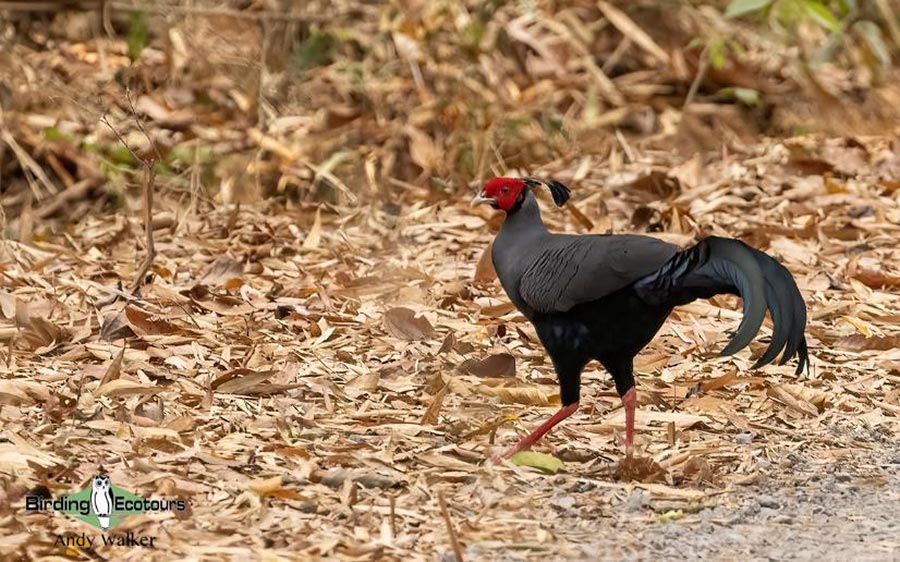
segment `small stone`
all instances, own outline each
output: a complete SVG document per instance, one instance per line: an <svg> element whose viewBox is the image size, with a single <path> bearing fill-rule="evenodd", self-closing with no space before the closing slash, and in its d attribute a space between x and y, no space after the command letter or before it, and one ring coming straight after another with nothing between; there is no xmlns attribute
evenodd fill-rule
<svg viewBox="0 0 900 562"><path fill-rule="evenodd" d="M851 481L852 478L849 474L845 473L836 473L835 475L835 479L839 482L843 482L843 483Z"/></svg>
<svg viewBox="0 0 900 562"><path fill-rule="evenodd" d="M558 509L563 511L571 509L575 506L576 501L574 497L566 495L567 496L558 496L551 499L550 504L554 507Z"/></svg>
<svg viewBox="0 0 900 562"><path fill-rule="evenodd" d="M793 524L794 518L789 515L782 514L773 518L772 520L774 523L787 524Z"/></svg>
<svg viewBox="0 0 900 562"><path fill-rule="evenodd" d="M643 509L648 502L647 498L643 490L639 488L635 488L627 500L621 504L621 509L626 512L634 512Z"/></svg>
<svg viewBox="0 0 900 562"><path fill-rule="evenodd" d="M779 509L781 506L777 500L771 496L767 495L760 495L757 499L758 504L762 507L773 509Z"/></svg>
<svg viewBox="0 0 900 562"><path fill-rule="evenodd" d="M739 444L750 444L752 441L754 436L752 432L743 432L735 435L735 442Z"/></svg>

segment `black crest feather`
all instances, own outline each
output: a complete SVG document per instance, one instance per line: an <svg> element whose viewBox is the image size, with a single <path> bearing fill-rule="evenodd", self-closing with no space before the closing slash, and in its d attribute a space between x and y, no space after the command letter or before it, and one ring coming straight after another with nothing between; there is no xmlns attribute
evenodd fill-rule
<svg viewBox="0 0 900 562"><path fill-rule="evenodd" d="M529 177L524 180L527 185L532 188L542 185L546 186L550 191L555 204L559 207L562 207L569 199L571 195L571 191L570 188L560 182L553 180L541 180Z"/></svg>

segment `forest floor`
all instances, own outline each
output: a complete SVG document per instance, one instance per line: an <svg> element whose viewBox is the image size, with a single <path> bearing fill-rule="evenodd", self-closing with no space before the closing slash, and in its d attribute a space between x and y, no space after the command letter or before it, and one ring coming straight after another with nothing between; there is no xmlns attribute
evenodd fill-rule
<svg viewBox="0 0 900 562"><path fill-rule="evenodd" d="M0 473L3 480L0 553L31 559L65 552L58 539L93 529L62 514L24 512L25 495L75 493L103 470L115 486L144 497L187 499L188 509L128 516L110 532L157 537L155 551L131 546L78 547L68 553L88 559L428 559L452 557L451 524L466 559L530 560L545 559L896 559L900 412L900 271L898 253L900 148L894 138L800 138L759 143L741 154L682 160L664 153L637 154L638 160L593 171L559 170L554 174L574 187L571 211L544 209L550 228L575 232L642 231L685 245L707 234L738 236L775 256L793 272L808 304L812 370L796 375L792 364L748 370L770 331L767 326L750 351L726 359L715 356L741 318L738 300L724 297L679 308L638 360L638 451L660 465L655 475L618 472L623 414L610 379L597 367L584 375L583 409L536 447L565 462L555 474L486 461L492 448L506 445L555 409L559 399L553 372L528 323L512 309L483 257L499 218L488 209L471 209L465 198L345 207L269 203L207 212L160 205L154 236L157 253L150 280L134 296L129 289L144 255L142 221L136 213L88 216L57 230L44 230L30 243L4 242L0 301L4 333L13 338L0 363ZM662 173L671 194L648 203L645 196Z"/></svg>
<svg viewBox="0 0 900 562"><path fill-rule="evenodd" d="M898 69L821 30L776 40L757 22L727 17L707 2L410 2L264 2L194 1L187 3L102 2L102 10L69 10L66 2L11 2L19 9L0 23L0 560L453 560L456 549L464 560L897 560L900 556L900 139ZM636 361L638 401L636 446L652 471L621 468L624 413L609 376L594 364L583 375L582 408L535 447L563 463L553 471L486 460L554 412L560 403L555 374L529 323L511 307L485 255L502 216L468 204L478 181L494 174L551 176L573 187L573 200L560 211L543 195L544 220L557 232L651 234L685 247L709 235L736 237L777 258L793 273L807 303L811 369L798 374L791 363L750 370L772 333L768 319L752 346L734 357L717 356L742 318L739 300L727 296L679 307ZM57 498L84 490L103 472L119 494L186 502L182 508L124 516L107 532L59 511L26 511L28 497ZM156 255L146 275L138 275L149 251L140 197L145 164L157 171L150 224ZM796 58L826 40L844 56L811 69ZM706 69L702 40L726 38L743 44ZM102 538L153 539L153 546L103 544ZM278 14L258 12L276 3L286 7Z"/></svg>

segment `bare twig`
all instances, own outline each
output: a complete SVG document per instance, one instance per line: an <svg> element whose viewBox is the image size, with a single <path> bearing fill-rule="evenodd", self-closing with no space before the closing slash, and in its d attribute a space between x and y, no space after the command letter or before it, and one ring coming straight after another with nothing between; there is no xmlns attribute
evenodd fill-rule
<svg viewBox="0 0 900 562"><path fill-rule="evenodd" d="M698 70L686 96L682 108L683 109L692 103L701 83L705 77L709 66L708 45L705 45L699 56Z"/></svg>
<svg viewBox="0 0 900 562"><path fill-rule="evenodd" d="M141 163L144 171L142 181L146 255L132 285L132 293L136 294L142 285L145 277L154 262L156 254L153 235L153 195L156 175L155 164L163 159L156 144L147 131L137 113L130 91L126 89L126 96L128 100L131 113L139 130L144 134L154 154L148 159L141 156L133 150L116 128L111 124L105 114L101 119L113 132L120 141L137 161Z"/></svg>
<svg viewBox="0 0 900 562"><path fill-rule="evenodd" d="M133 282L132 289L132 293L136 294L142 285L144 278L154 262L156 254L153 235L152 217L153 199L156 171L152 164L146 163L144 167L144 173L142 186L143 194L144 219L145 227L145 241L147 254Z"/></svg>
<svg viewBox="0 0 900 562"><path fill-rule="evenodd" d="M441 512L447 528L449 537L457 562L462 562L464 561L462 548L451 520L447 506L442 492L438 492L438 496Z"/></svg>

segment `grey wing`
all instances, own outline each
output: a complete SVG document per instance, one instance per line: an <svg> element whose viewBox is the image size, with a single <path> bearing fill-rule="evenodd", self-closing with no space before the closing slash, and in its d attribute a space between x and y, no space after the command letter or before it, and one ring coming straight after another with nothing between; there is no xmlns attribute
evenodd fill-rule
<svg viewBox="0 0 900 562"><path fill-rule="evenodd" d="M526 303L537 312L546 313L564 312L577 305L599 299L616 291L655 271L678 251L678 247L654 238L635 235L595 236L572 236L560 235L554 237L525 270L519 285L519 294Z"/></svg>

